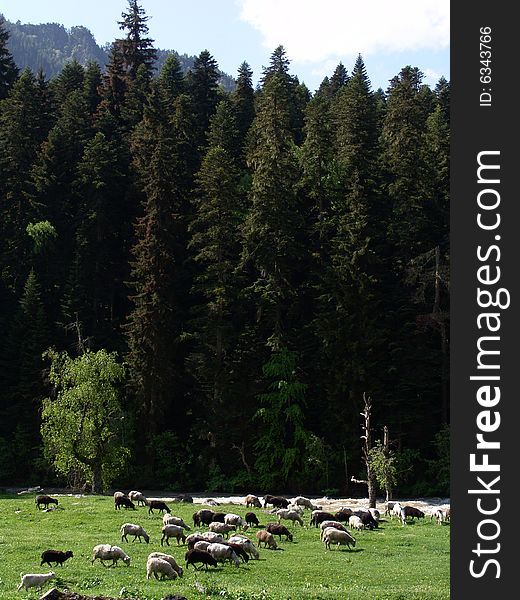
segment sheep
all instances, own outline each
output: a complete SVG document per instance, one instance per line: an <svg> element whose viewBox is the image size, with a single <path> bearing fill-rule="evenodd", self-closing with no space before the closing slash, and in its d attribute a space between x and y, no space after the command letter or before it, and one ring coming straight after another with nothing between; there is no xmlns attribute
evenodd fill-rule
<svg viewBox="0 0 520 600"><path fill-rule="evenodd" d="M293 536L287 528L279 523L269 522L266 526L266 531L274 535L278 535L280 540L282 535L285 535L287 541L293 541Z"/></svg>
<svg viewBox="0 0 520 600"><path fill-rule="evenodd" d="M121 534L121 540L128 541L127 535L129 534L134 536L133 542L138 538L141 544L141 537L143 537L146 543L149 543L149 536L143 528L142 526L130 523L126 523L121 526L120 530Z"/></svg>
<svg viewBox="0 0 520 600"><path fill-rule="evenodd" d="M379 523L380 517L380 511L375 508L370 507L368 510L376 522L377 523Z"/></svg>
<svg viewBox="0 0 520 600"><path fill-rule="evenodd" d="M207 549L211 542L203 540L198 540L193 546L194 549L207 551Z"/></svg>
<svg viewBox="0 0 520 600"><path fill-rule="evenodd" d="M266 530L261 530L256 533L256 538L258 542L258 547L260 548L262 542L266 548L268 547L272 549L277 549L277 545L275 541L274 537L271 533Z"/></svg>
<svg viewBox="0 0 520 600"><path fill-rule="evenodd" d="M50 504L58 505L58 500L47 495L38 495L35 499L35 503L37 507L38 511L40 508L42 504L46 510Z"/></svg>
<svg viewBox="0 0 520 600"><path fill-rule="evenodd" d="M148 580L153 573L156 579L164 580L165 579L170 579L174 580L178 577L177 573L169 562L161 558L157 557L148 558L146 565L146 574Z"/></svg>
<svg viewBox="0 0 520 600"><path fill-rule="evenodd" d="M364 529L364 525L360 517L356 515L352 515L349 519L349 525L351 529L355 529L360 530Z"/></svg>
<svg viewBox="0 0 520 600"><path fill-rule="evenodd" d="M293 521L293 525L297 521L302 527L304 526L303 521L299 514L295 511L287 509L278 509L275 514L277 514L279 523L281 519Z"/></svg>
<svg viewBox="0 0 520 600"><path fill-rule="evenodd" d="M315 527L318 527L320 523L326 520L335 520L335 515L325 511L314 510L311 514L311 517L309 525L315 525Z"/></svg>
<svg viewBox="0 0 520 600"><path fill-rule="evenodd" d="M214 520L213 517L215 514L215 512L209 509L201 509L194 513L192 517L194 526L198 526L202 524L207 525Z"/></svg>
<svg viewBox="0 0 520 600"><path fill-rule="evenodd" d="M251 540L243 536L233 536L229 539L229 543L237 544L241 545L244 549L250 556L256 560L260 559L259 558L259 553L256 547Z"/></svg>
<svg viewBox="0 0 520 600"><path fill-rule="evenodd" d="M118 496L115 500L115 510L119 509L123 506L127 509L137 510L133 502L126 496Z"/></svg>
<svg viewBox="0 0 520 600"><path fill-rule="evenodd" d="M400 519L402 524L405 525L406 523L406 517L404 513L403 507L397 502L395 502L391 510L391 517L396 516Z"/></svg>
<svg viewBox="0 0 520 600"><path fill-rule="evenodd" d="M205 565L207 571L208 569L208 565L215 567L219 566L215 559L208 551L192 549L187 551L185 555L186 570L191 563L197 571L199 568L195 566L198 563Z"/></svg>
<svg viewBox="0 0 520 600"><path fill-rule="evenodd" d="M259 522L257 516L252 512L247 512L244 519L247 525L251 527L254 526L259 526Z"/></svg>
<svg viewBox="0 0 520 600"><path fill-rule="evenodd" d="M36 587L41 589L45 583L57 576L52 570L48 573L44 574L25 574L20 573L21 581L17 589L19 592L23 587L27 590L31 587Z"/></svg>
<svg viewBox="0 0 520 600"><path fill-rule="evenodd" d="M161 546L166 540L166 544L169 545L169 538L172 537L176 538L179 546L181 538L184 544L186 540L186 536L183 528L177 525L169 524L171 525L166 525L162 527L162 531Z"/></svg>
<svg viewBox="0 0 520 600"><path fill-rule="evenodd" d="M298 505L291 503L290 503L287 508L288 509L277 509L280 510L290 510L297 513L301 516L304 514L305 510L303 506Z"/></svg>
<svg viewBox="0 0 520 600"><path fill-rule="evenodd" d="M259 498L256 495L250 494L245 497L245 503L248 508L251 506L258 508L262 508L262 505Z"/></svg>
<svg viewBox="0 0 520 600"><path fill-rule="evenodd" d="M227 513L224 518L224 522L225 524L234 526L236 528L240 527L244 531L248 530L248 525L244 519L240 516L236 514L232 513Z"/></svg>
<svg viewBox="0 0 520 600"><path fill-rule="evenodd" d="M209 531L221 534L225 537L229 537L229 531L236 531L236 527L237 526L219 522L211 522L209 525Z"/></svg>
<svg viewBox="0 0 520 600"><path fill-rule="evenodd" d="M183 519L179 517L173 516L169 513L165 513L163 516L163 525L174 524L182 527L188 531L190 531L191 527L186 524L183 520Z"/></svg>
<svg viewBox="0 0 520 600"><path fill-rule="evenodd" d="M364 509L361 509L354 512L353 515L359 517L365 527L371 530L378 527L378 523L377 522L369 511Z"/></svg>
<svg viewBox="0 0 520 600"><path fill-rule="evenodd" d="M50 549L43 552L41 556L41 561L40 566L42 566L46 563L51 567L53 562L62 566L65 561L73 556L73 552L70 550L67 551L55 550Z"/></svg>
<svg viewBox="0 0 520 600"><path fill-rule="evenodd" d="M407 517L411 517L412 522L414 518L420 519L418 518L424 518L425 514L424 512L419 509L415 507L407 505L403 507L404 516L405 520Z"/></svg>
<svg viewBox="0 0 520 600"><path fill-rule="evenodd" d="M107 566L104 561L108 560L112 560L112 566L116 566L118 560L122 560L128 567L130 564L130 558L119 546L112 546L109 544L101 544L93 547L93 556L91 561L91 565L98 558L103 566Z"/></svg>
<svg viewBox="0 0 520 600"><path fill-rule="evenodd" d="M451 520L451 508L448 506L445 510L445 520L448 522L452 521Z"/></svg>
<svg viewBox="0 0 520 600"><path fill-rule="evenodd" d="M298 505L298 506L302 506L311 510L318 510L318 507L315 506L310 499L307 498L302 496L298 496L292 500L292 503Z"/></svg>
<svg viewBox="0 0 520 600"><path fill-rule="evenodd" d="M339 511L336 512L334 516L336 521L343 522L348 522L349 518L353 513L353 512L350 508L346 508L342 507Z"/></svg>
<svg viewBox="0 0 520 600"><path fill-rule="evenodd" d="M207 552L217 561L223 562L226 560L233 562L236 567L239 567L240 562L236 554L233 549L229 546L224 544L216 543L212 543L207 547Z"/></svg>
<svg viewBox="0 0 520 600"><path fill-rule="evenodd" d="M287 508L290 502L285 498L277 496L267 495L264 498L264 507L265 509L269 503L274 507L281 508Z"/></svg>
<svg viewBox="0 0 520 600"><path fill-rule="evenodd" d="M213 514L212 521L215 522L219 522L224 523L225 521L225 519L226 513L220 512L216 512Z"/></svg>
<svg viewBox="0 0 520 600"><path fill-rule="evenodd" d="M241 544L235 543L233 543L229 541L228 541L224 544L232 548L238 558L240 558L246 564L249 560L249 556L248 554Z"/></svg>
<svg viewBox="0 0 520 600"><path fill-rule="evenodd" d="M430 514L430 519L431 521L434 517L436 520L438 525L442 525L442 523L446 520L445 513L441 508L437 508L437 509L432 510Z"/></svg>
<svg viewBox="0 0 520 600"><path fill-rule="evenodd" d="M118 498L121 497L128 497L124 493L120 491L117 491L113 493L114 501Z"/></svg>
<svg viewBox="0 0 520 600"><path fill-rule="evenodd" d="M384 512L385 516L392 516L393 507L397 503L393 501L387 501L385 505L385 510Z"/></svg>
<svg viewBox="0 0 520 600"><path fill-rule="evenodd" d="M201 534L202 539L212 542L218 543L222 543L225 541L224 540L223 536L215 532L210 531L206 531Z"/></svg>
<svg viewBox="0 0 520 600"><path fill-rule="evenodd" d="M138 491L133 490L128 493L128 498L133 502L140 506L140 505L145 506L147 501L146 497L139 491Z"/></svg>
<svg viewBox="0 0 520 600"><path fill-rule="evenodd" d="M165 512L170 513L171 513L171 511L164 501L158 500L147 500L147 504L149 508L148 513L149 514L153 514L153 510L161 510L161 512L167 511Z"/></svg>
<svg viewBox="0 0 520 600"><path fill-rule="evenodd" d="M354 537L349 533L345 531L342 531L333 527L325 529L323 533L323 541L326 549L330 550L330 546L331 542L336 543L339 549L339 545L346 545L350 550L350 545L355 546L356 541Z"/></svg>
<svg viewBox="0 0 520 600"><path fill-rule="evenodd" d="M179 577L182 577L184 572L183 568L178 565L174 557L170 555L160 552L153 552L148 555L148 559L153 558L160 558L169 562L173 569L175 570Z"/></svg>
<svg viewBox="0 0 520 600"><path fill-rule="evenodd" d="M343 525L341 522L337 521L332 521L328 520L321 523L320 526L321 531L320 535L320 539L323 539L323 535L324 531L327 527L332 527L342 531L348 531Z"/></svg>

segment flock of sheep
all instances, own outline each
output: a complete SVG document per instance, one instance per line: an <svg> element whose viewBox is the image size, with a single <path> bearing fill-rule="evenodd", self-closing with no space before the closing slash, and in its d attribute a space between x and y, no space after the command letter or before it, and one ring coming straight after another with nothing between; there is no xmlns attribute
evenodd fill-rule
<svg viewBox="0 0 520 600"><path fill-rule="evenodd" d="M193 514L193 525L200 530L189 534L191 528L181 517L175 516L164 501L146 498L141 492L132 491L127 494L120 492L114 493L114 505L116 510L124 509L137 510L135 505L148 507L148 514L153 515L155 510L162 512L161 546L170 546L171 539L188 547L184 557L186 570L191 564L195 569L214 567L227 562L237 567L251 559L259 559L259 548L279 549L275 537L292 542L294 535L281 521L288 521L304 528L304 514L306 509L311 511L309 525L320 529L320 539L327 551L333 546L346 546L349 550L357 546L353 531L378 528L380 512L373 508L353 510L343 507L334 513L325 511L319 506L315 506L310 499L300 496L289 500L283 497L267 495L263 497L263 505L259 496L247 495L244 500L246 508L271 509L268 513L278 520L267 523L264 529L255 532L256 544L245 534L250 527L261 527L257 515L253 512L247 512L244 518L234 513L224 513L202 508ZM162 580L182 577L184 570L172 555L162 552L153 552L148 555L146 566L146 577ZM91 564L98 560L105 566L116 566L119 560L128 566L131 560L121 547L109 544L100 544L93 547ZM403 526L407 524L407 519L424 518L426 513L413 506L402 505L397 502L388 502L385 506L385 515L400 520ZM128 522L120 526L121 542L138 541L150 542L150 536L141 525ZM21 574L21 581L17 589L41 588L56 576L54 571L41 574L37 573ZM73 556L74 552L50 549L42 552L40 567L47 563L50 567L60 565ZM439 524L450 521L450 507L431 507L428 516ZM49 510L49 505L58 505L58 500L46 495L40 495L35 498L36 507Z"/></svg>

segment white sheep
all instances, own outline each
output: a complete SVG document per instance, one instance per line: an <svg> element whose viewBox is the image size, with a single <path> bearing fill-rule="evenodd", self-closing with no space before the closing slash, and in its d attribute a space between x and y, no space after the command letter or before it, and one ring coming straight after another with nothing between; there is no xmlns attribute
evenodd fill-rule
<svg viewBox="0 0 520 600"><path fill-rule="evenodd" d="M46 582L56 577L56 575L52 570L48 573L44 574L25 574L20 573L21 581L17 589L19 592L23 587L27 590L31 587L38 587L40 590Z"/></svg>
<svg viewBox="0 0 520 600"><path fill-rule="evenodd" d="M314 505L313 504L311 500L307 498L302 496L295 497L297 498L292 499L292 504L299 505L297 506L302 506L311 510L316 510L319 508Z"/></svg>
<svg viewBox="0 0 520 600"><path fill-rule="evenodd" d="M323 539L323 535L326 528L331 527L338 529L338 530L347 531L343 524L341 522L337 521L329 520L325 520L327 521L323 521L320 525L320 539Z"/></svg>
<svg viewBox="0 0 520 600"><path fill-rule="evenodd" d="M138 505L146 506L147 500L143 493L139 491L138 491L133 490L128 493L128 498L132 501L134 502Z"/></svg>
<svg viewBox="0 0 520 600"><path fill-rule="evenodd" d="M279 523L281 519L290 520L294 523L297 522L303 527L303 521L300 515L295 511L287 509L278 509L275 514L279 517L278 518Z"/></svg>
<svg viewBox="0 0 520 600"><path fill-rule="evenodd" d="M406 517L404 509L399 502L395 502L391 510L391 517L396 516L400 519L402 524L405 525L406 523Z"/></svg>
<svg viewBox="0 0 520 600"><path fill-rule="evenodd" d="M248 530L248 525L242 517L236 514L232 513L227 513L224 517L224 524L231 525L235 527L235 529L239 527L244 531Z"/></svg>
<svg viewBox="0 0 520 600"><path fill-rule="evenodd" d="M183 576L183 568L178 565L174 557L170 555L160 552L153 552L149 554L148 559L153 558L160 558L168 562L176 572L180 578Z"/></svg>
<svg viewBox="0 0 520 600"><path fill-rule="evenodd" d="M122 560L128 567L130 564L130 558L121 548L117 546L113 546L109 544L101 544L93 547L93 555L91 563L92 565L96 559L99 559L103 566L108 566L103 562L106 560L112 560L112 566L116 566L118 560Z"/></svg>
<svg viewBox="0 0 520 600"><path fill-rule="evenodd" d="M146 566L147 578L148 580L152 574L158 579L164 580L165 579L176 579L178 575L169 562L161 558L157 557L151 557L153 558L148 558Z"/></svg>
<svg viewBox="0 0 520 600"><path fill-rule="evenodd" d="M223 535L224 537L228 537L230 531L236 531L236 526L230 524L218 522L211 522L208 527L209 531L219 534Z"/></svg>
<svg viewBox="0 0 520 600"><path fill-rule="evenodd" d="M360 517L356 515L353 515L349 517L349 526L353 529L361 530L364 529L364 525Z"/></svg>
<svg viewBox="0 0 520 600"><path fill-rule="evenodd" d="M260 559L259 558L259 553L256 547L251 540L243 536L235 535L230 538L228 542L238 544L242 546L246 552L256 560Z"/></svg>
<svg viewBox="0 0 520 600"><path fill-rule="evenodd" d="M146 543L149 543L149 536L142 526L136 524L130 523L124 523L120 529L122 542L124 540L128 542L127 534L129 534L134 536L133 542L138 538L141 544L141 537L143 537Z"/></svg>
<svg viewBox="0 0 520 600"><path fill-rule="evenodd" d="M236 567L239 567L240 562L236 554L233 549L229 546L219 543L211 543L207 548L207 550L215 560L222 562L226 560L233 562Z"/></svg>
<svg viewBox="0 0 520 600"><path fill-rule="evenodd" d="M224 540L223 536L222 536L217 533L210 531L205 531L200 534L200 535L203 539L208 541L212 543L220 543L224 542Z"/></svg>
<svg viewBox="0 0 520 600"><path fill-rule="evenodd" d="M162 527L162 533L161 544L162 546L165 540L168 546L169 544L169 538L173 537L177 539L178 546L181 539L184 544L186 540L186 536L183 528L177 525L170 524L172 525L166 525Z"/></svg>
<svg viewBox="0 0 520 600"><path fill-rule="evenodd" d="M163 525L167 525L172 524L177 525L189 531L191 530L191 527L186 524L182 518L174 516L169 513L165 513L163 516Z"/></svg>
<svg viewBox="0 0 520 600"><path fill-rule="evenodd" d="M305 512L304 507L296 504L289 504L287 508L289 510L297 512L301 517L304 513Z"/></svg>
<svg viewBox="0 0 520 600"><path fill-rule="evenodd" d="M350 550L350 545L355 546L356 541L354 537L349 533L345 531L340 530L333 527L329 527L324 530L323 535L323 540L326 549L330 549L330 543L337 543L338 549L340 545L346 545Z"/></svg>
<svg viewBox="0 0 520 600"><path fill-rule="evenodd" d="M207 549L210 544L210 542L202 540L198 540L194 545L193 548L197 550L202 550L207 551Z"/></svg>

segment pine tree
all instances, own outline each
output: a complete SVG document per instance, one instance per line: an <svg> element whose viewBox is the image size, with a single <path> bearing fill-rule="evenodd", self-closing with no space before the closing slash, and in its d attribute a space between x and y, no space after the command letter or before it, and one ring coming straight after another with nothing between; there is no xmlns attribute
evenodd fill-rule
<svg viewBox="0 0 520 600"><path fill-rule="evenodd" d="M235 110L238 131L241 139L245 142L247 133L252 123L255 114L254 103L254 91L252 81L252 71L247 62L243 62L238 70L238 75L235 90L232 92L231 97Z"/></svg>
<svg viewBox="0 0 520 600"><path fill-rule="evenodd" d="M158 76L159 85L163 88L163 95L165 96L167 104L171 104L178 96L186 91L186 81L179 61L177 57L174 53L168 54L168 56Z"/></svg>
<svg viewBox="0 0 520 600"><path fill-rule="evenodd" d="M334 72L329 81L329 93L333 96L337 94L341 90L342 90L347 83L349 78L347 71L341 61L336 68Z"/></svg>
<svg viewBox="0 0 520 600"><path fill-rule="evenodd" d="M4 17L0 13L0 101L7 96L10 88L16 80L18 75L18 69L15 64L14 60L7 47L7 43L9 38L9 34L6 29Z"/></svg>
<svg viewBox="0 0 520 600"><path fill-rule="evenodd" d="M126 38L120 41L120 45L122 52L123 62L126 73L130 80L135 80L140 66L144 66L145 77L151 78L153 69L153 65L157 57L157 53L153 45L153 39L147 37L149 30L147 23L149 19L141 5L135 0L128 0L128 12L122 12L122 20L118 22L121 30L126 31Z"/></svg>

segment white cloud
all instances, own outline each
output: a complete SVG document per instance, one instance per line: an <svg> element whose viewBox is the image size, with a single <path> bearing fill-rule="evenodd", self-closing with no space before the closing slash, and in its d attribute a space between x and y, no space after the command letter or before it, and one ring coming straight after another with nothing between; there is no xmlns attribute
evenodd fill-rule
<svg viewBox="0 0 520 600"><path fill-rule="evenodd" d="M258 30L263 35L263 45L271 51L280 44L284 45L291 60L302 63L319 63L333 57L354 56L360 53L365 57L376 52L393 52L425 50L435 50L449 47L449 0L365 0L360 2L351 0L236 0L241 9L240 18Z"/></svg>
<svg viewBox="0 0 520 600"><path fill-rule="evenodd" d="M437 84L441 76L441 75L432 69L428 68L426 68L424 72L425 78L425 83L430 84Z"/></svg>

